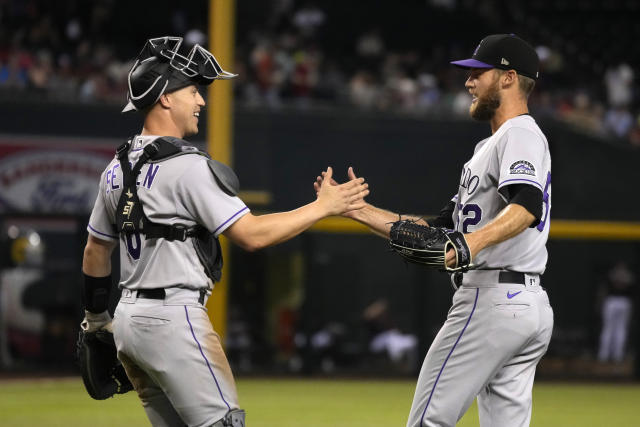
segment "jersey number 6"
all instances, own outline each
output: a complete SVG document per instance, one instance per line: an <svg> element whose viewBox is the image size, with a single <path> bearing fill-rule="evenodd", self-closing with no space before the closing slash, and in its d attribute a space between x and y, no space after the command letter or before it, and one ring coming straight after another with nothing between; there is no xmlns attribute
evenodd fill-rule
<svg viewBox="0 0 640 427"><path fill-rule="evenodd" d="M139 232L133 232L135 233L126 234L127 251L134 260L138 260L140 256L141 250L141 238ZM135 239L135 245L133 244Z"/></svg>

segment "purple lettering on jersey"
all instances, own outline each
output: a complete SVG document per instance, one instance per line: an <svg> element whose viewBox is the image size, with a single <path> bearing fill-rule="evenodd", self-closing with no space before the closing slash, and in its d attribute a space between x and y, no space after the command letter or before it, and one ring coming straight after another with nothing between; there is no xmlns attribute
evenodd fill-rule
<svg viewBox="0 0 640 427"><path fill-rule="evenodd" d="M479 177L476 175L472 175L471 169L465 168L462 173L460 184L460 186L467 190L468 195L471 195L477 188L479 184Z"/></svg>
<svg viewBox="0 0 640 427"><path fill-rule="evenodd" d="M482 219L482 210L480 206L476 204L466 204L462 209L462 213L465 217L465 220L463 222L462 233L470 233L468 227L477 225ZM474 216L467 216L472 213Z"/></svg>
<svg viewBox="0 0 640 427"><path fill-rule="evenodd" d="M136 187L139 187L141 183L137 180L141 172L142 171L139 171L137 176L136 177ZM129 162L130 166L130 168L132 171L135 165L133 162Z"/></svg>
<svg viewBox="0 0 640 427"><path fill-rule="evenodd" d="M542 232L549 218L549 210L550 206L549 199L550 196L549 192L549 188L551 183L551 175L550 170L547 175L547 178L543 193L543 209L544 218L541 218L540 222L536 227L538 231Z"/></svg>
<svg viewBox="0 0 640 427"><path fill-rule="evenodd" d="M120 188L120 186L115 183L116 181L116 169L119 168L120 165L116 163L113 167L111 171L111 190L116 190Z"/></svg>
<svg viewBox="0 0 640 427"><path fill-rule="evenodd" d="M108 194L110 191L111 175L111 170L108 170L107 169L105 179L106 177L106 193Z"/></svg>
<svg viewBox="0 0 640 427"><path fill-rule="evenodd" d="M145 188L150 189L153 183L155 177L159 169L160 165L158 164L159 165L150 164L145 177L143 184Z"/></svg>
<svg viewBox="0 0 640 427"><path fill-rule="evenodd" d="M141 240L141 236L139 232L133 232L135 233L130 233L126 235L127 251L134 260L138 260L140 257L142 244ZM135 246L134 243L134 237L135 239Z"/></svg>

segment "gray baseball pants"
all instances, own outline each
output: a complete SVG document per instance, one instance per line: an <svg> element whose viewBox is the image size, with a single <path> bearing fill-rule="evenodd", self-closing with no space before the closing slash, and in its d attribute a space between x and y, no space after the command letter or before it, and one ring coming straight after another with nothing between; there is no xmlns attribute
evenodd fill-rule
<svg viewBox="0 0 640 427"><path fill-rule="evenodd" d="M167 427L180 426L199 427L210 426L218 420L222 419L229 410L238 408L237 393L232 373L218 336L214 331L205 307L198 302L199 293L193 290L168 288L164 300L138 298L135 291L124 290L113 319L114 337L118 351L118 356L137 392L151 424L155 427Z"/></svg>
<svg viewBox="0 0 640 427"><path fill-rule="evenodd" d="M551 336L553 325L553 313L546 291L540 286L538 276L527 276L527 284L503 284L475 285L466 282L455 293L447 319L434 340L426 356L421 369L407 426L454 426L467 410L477 395L480 423L481 427L506 427L529 426L532 404L532 387L537 363L546 352Z"/></svg>

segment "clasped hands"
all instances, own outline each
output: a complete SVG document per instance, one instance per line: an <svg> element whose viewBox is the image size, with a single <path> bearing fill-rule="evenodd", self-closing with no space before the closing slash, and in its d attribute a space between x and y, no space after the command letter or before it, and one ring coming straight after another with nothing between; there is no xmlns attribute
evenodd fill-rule
<svg viewBox="0 0 640 427"><path fill-rule="evenodd" d="M366 206L364 199L369 193L368 185L362 177L356 177L352 167L348 167L348 173L349 181L341 184L333 179L333 170L329 166L326 171L322 171L320 176L317 177L313 185L316 192L317 201L323 203L327 206L331 215L342 215L347 217L351 217L352 213Z"/></svg>
<svg viewBox="0 0 640 427"><path fill-rule="evenodd" d="M355 219L363 217L359 213L367 204L364 199L369 193L368 184L364 183L364 178L358 178L351 166L347 169L349 181L343 184L340 184L332 178L333 172L331 166L325 171L323 171L313 184L319 201L325 192L331 189L343 188L343 192L348 195L348 203L342 205L346 209L334 212L333 214ZM455 250L451 249L446 252L445 259L446 265L452 268L456 267L456 255ZM476 254L475 245L469 236L474 237L468 234L465 236L470 246L472 254Z"/></svg>

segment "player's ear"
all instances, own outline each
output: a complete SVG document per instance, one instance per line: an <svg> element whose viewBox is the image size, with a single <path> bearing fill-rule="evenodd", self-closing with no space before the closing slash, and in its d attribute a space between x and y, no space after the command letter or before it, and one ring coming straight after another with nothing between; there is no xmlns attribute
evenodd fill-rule
<svg viewBox="0 0 640 427"><path fill-rule="evenodd" d="M502 83L502 87L506 89L514 85L517 85L518 79L517 74L515 70L505 70L500 77L501 83Z"/></svg>
<svg viewBox="0 0 640 427"><path fill-rule="evenodd" d="M171 95L166 93L161 95L158 101L164 109L165 108L170 108L171 103L169 95Z"/></svg>

